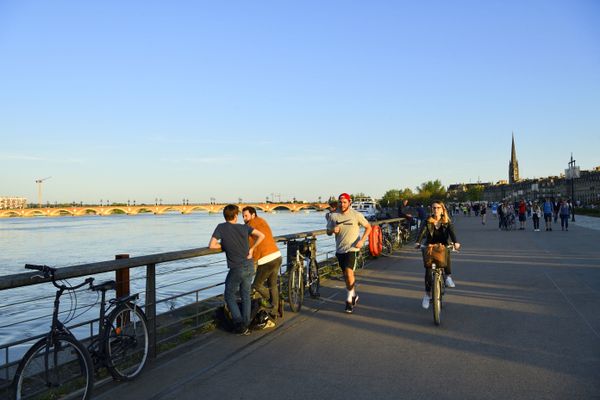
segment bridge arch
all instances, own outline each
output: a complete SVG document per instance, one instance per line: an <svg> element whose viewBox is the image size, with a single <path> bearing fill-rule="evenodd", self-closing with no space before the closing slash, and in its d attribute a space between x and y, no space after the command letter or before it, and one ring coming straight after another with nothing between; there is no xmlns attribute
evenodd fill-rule
<svg viewBox="0 0 600 400"><path fill-rule="evenodd" d="M11 210L7 210L9 211L0 212L0 217L19 217L24 215L25 214L21 213Z"/></svg>

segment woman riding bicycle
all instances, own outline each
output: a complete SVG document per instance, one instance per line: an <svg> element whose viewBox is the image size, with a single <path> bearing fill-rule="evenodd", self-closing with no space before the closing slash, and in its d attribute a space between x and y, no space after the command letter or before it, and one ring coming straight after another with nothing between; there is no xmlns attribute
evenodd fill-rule
<svg viewBox="0 0 600 400"><path fill-rule="evenodd" d="M442 201L434 201L431 206L431 214L421 229L416 240L417 248L421 247L421 241L425 239L424 245L441 244L446 245L453 243L455 249L458 250L460 246L456 239L454 229L445 206ZM426 269L425 276L425 294L422 301L422 307L428 310L431 298L432 274L432 270L424 263ZM446 280L445 282L447 287L456 287L451 277L451 261L449 251L446 247L446 265L445 269Z"/></svg>

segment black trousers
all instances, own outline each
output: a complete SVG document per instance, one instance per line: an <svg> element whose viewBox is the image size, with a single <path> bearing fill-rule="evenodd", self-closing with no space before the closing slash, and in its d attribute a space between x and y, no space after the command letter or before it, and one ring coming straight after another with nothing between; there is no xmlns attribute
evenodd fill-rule
<svg viewBox="0 0 600 400"><path fill-rule="evenodd" d="M277 307L279 303L278 277L280 268L282 263L282 257L278 257L278 258L267 263L257 267L257 271L252 286L263 298L270 301L273 306ZM266 280L267 286L264 285Z"/></svg>

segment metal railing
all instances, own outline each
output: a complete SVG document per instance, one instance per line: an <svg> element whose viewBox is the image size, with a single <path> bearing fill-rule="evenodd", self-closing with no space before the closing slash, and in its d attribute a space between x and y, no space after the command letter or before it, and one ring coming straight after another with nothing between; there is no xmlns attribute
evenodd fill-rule
<svg viewBox="0 0 600 400"><path fill-rule="evenodd" d="M223 302L219 299L211 305L201 308L192 314L185 314L180 318L171 319L160 326L161 330L167 331L171 328L175 327L175 332L167 333L159 342L157 327L157 304L166 303L185 296L195 296L195 300L186 306L201 304L211 297L200 298L200 294L225 284L223 280L157 300L157 278L162 274L156 268L169 263L222 253L221 250L213 250L205 247L199 248L127 258L63 267L57 270L55 276L57 280L81 277L104 273L117 272L127 269L145 268L145 277L131 279L145 279L144 309L148 320L150 352L149 356L155 359L160 344L199 328L206 324L202 317L209 315ZM45 332L36 336L24 338L4 344L0 344L0 357L5 359L0 364L0 387L8 385L19 360L12 360L9 353L11 348L36 340L44 336ZM50 278L41 278L37 272L28 272L12 275L0 276L0 290L7 290L27 286L43 284L50 282ZM275 241L284 243L294 240L325 235L327 230L315 230L279 236L275 237ZM89 325L89 337L94 337L95 327L98 322L97 318L68 325L71 330ZM227 268L201 276L195 279L204 279L227 273ZM402 217L385 220L370 222L374 225L401 222ZM316 254L322 258L329 258L328 256L335 251L330 248ZM200 268L215 264L209 264L186 266L178 270ZM181 326L182 320L195 319L196 323L186 327ZM45 296L37 300L43 299L50 303L53 296ZM166 286L179 284L177 282ZM224 260L219 261L224 264Z"/></svg>

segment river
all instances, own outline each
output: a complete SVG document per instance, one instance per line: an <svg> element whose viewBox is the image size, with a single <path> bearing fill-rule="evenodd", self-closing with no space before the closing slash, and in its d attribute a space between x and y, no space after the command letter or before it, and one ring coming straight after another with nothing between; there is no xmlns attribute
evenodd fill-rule
<svg viewBox="0 0 600 400"><path fill-rule="evenodd" d="M222 214L211 214L200 212L184 215L175 213L162 215L144 214L132 216L124 215L103 216L14 218L0 219L0 275L5 275L27 272L23 267L26 263L51 265L58 268L62 267L114 259L115 254L128 254L132 257L208 246L207 245L215 226L223 221ZM0 291L0 345L31 336L45 332L50 322L54 289L50 284L45 284ZM157 296L159 300L181 293L224 281L227 270L223 254L174 262L157 266ZM306 231L324 229L325 225L324 213L314 211L293 213L283 211L272 214L259 214L269 222L275 236ZM131 292L140 292L143 300L145 268L136 268L131 271ZM78 310L86 311L85 305L94 303L97 297L88 291L77 294ZM324 252L333 251L333 239L321 235L318 244L319 259L325 258ZM194 301L195 295L162 303L158 312ZM86 313L77 317L75 321L91 319L97 312L93 308ZM220 286L201 294L202 298L223 292ZM69 310L69 297L65 295L61 300L61 310ZM95 277L114 279L113 273ZM75 284L80 279L72 279Z"/></svg>

